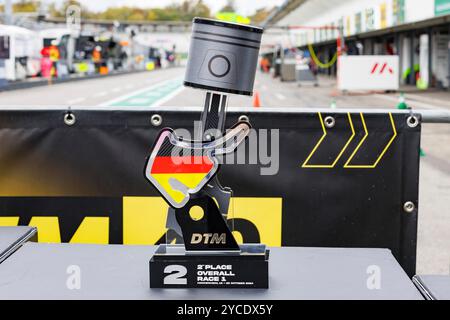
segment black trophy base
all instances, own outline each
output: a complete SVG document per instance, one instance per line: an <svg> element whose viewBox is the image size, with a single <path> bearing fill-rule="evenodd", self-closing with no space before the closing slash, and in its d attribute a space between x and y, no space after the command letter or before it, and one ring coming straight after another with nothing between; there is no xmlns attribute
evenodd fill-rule
<svg viewBox="0 0 450 320"><path fill-rule="evenodd" d="M241 253L186 253L184 245L164 245L159 246L150 261L150 288L232 288L265 289L269 288L269 251L265 245L240 245Z"/></svg>

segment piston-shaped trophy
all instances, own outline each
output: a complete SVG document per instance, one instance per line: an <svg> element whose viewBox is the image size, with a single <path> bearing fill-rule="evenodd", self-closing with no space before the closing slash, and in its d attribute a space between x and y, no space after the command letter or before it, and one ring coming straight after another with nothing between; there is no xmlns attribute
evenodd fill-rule
<svg viewBox="0 0 450 320"><path fill-rule="evenodd" d="M150 288L268 288L268 269L269 252L263 244L238 244L229 227L229 211L232 192L230 188L223 187L217 179L221 164L220 157L234 152L245 140L251 129L250 123L241 121L225 131L226 110L229 94L252 95L259 52L263 30L256 27L207 19L195 18L193 22L193 29L184 85L207 91L198 136L191 140L180 138L172 128L163 129L157 138L145 167L145 177L154 186L169 205L166 228L178 236L159 246L150 261Z"/></svg>

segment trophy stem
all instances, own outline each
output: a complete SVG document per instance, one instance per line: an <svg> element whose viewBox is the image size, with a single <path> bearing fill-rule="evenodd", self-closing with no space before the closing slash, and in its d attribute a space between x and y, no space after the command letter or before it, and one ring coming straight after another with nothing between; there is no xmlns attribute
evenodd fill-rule
<svg viewBox="0 0 450 320"><path fill-rule="evenodd" d="M207 92L205 99L204 109L201 116L201 128L199 131L201 136L198 137L198 140L203 141L210 141L219 138L224 132L225 128L226 114L226 110L228 102L228 97L226 94L211 92Z"/></svg>

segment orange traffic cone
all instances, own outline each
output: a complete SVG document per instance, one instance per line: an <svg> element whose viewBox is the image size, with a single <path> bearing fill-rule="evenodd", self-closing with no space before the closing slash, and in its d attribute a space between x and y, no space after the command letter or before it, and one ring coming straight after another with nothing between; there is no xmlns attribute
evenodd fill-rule
<svg viewBox="0 0 450 320"><path fill-rule="evenodd" d="M259 92L255 91L253 99L253 107L255 108L259 108L261 107L261 103L260 99Z"/></svg>

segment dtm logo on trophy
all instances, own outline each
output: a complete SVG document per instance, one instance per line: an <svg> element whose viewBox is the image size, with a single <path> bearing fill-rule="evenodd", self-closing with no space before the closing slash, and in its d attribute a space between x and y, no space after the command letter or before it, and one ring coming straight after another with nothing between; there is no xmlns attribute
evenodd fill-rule
<svg viewBox="0 0 450 320"><path fill-rule="evenodd" d="M205 244L226 244L226 233L218 234L213 234L209 233L203 234L194 233L191 240L191 244L199 244L203 242Z"/></svg>

